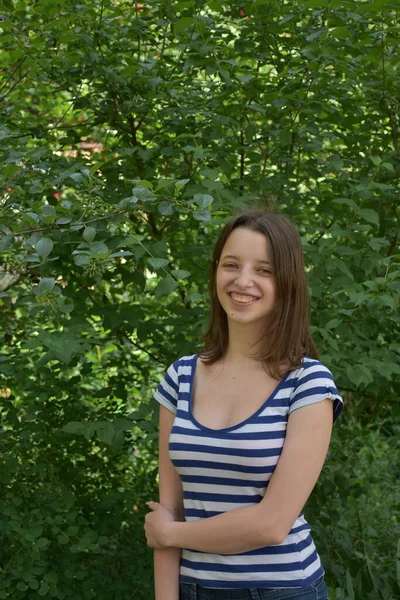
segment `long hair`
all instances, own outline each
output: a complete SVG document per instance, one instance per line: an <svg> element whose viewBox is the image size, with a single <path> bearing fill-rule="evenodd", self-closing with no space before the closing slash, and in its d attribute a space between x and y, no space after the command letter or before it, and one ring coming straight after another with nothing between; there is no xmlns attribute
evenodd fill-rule
<svg viewBox="0 0 400 600"><path fill-rule="evenodd" d="M292 222L284 215L263 211L253 210L242 213L231 219L223 228L218 238L213 252L211 274L209 287L211 304L209 326L204 338L204 347L200 354L204 364L212 364L226 355L229 339L227 316L218 299L216 285L216 273L223 248L231 232L237 228L244 228L261 233L268 239L271 251L276 289L276 305L271 316L266 319L265 325L257 344L257 353L253 356L261 361L270 375L278 380L286 371L295 369L301 366L302 357L307 355L317 359L318 353L310 331L309 300L301 241L300 237Z"/></svg>

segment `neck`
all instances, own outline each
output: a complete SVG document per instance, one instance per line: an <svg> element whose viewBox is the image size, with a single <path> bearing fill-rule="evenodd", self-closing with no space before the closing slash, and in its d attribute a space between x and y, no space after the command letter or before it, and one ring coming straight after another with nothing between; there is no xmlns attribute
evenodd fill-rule
<svg viewBox="0 0 400 600"><path fill-rule="evenodd" d="M256 323L251 325L242 325L238 323L228 323L229 329L229 339L228 348L224 359L234 364L239 362L242 367L247 363L255 364L255 362L259 362L255 356L257 349L257 344L260 334L260 325Z"/></svg>

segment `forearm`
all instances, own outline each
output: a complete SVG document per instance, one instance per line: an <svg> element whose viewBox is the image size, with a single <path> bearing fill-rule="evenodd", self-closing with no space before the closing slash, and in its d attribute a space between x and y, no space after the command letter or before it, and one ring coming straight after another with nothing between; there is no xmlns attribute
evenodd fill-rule
<svg viewBox="0 0 400 600"><path fill-rule="evenodd" d="M267 546L282 543L277 534L277 525L272 518L269 523L261 506L257 504L252 506L234 510L213 517L187 522L169 522L166 534L166 542L168 547L183 548L220 554L235 554L249 551Z"/></svg>
<svg viewBox="0 0 400 600"><path fill-rule="evenodd" d="M154 550L154 570L155 596L156 600L179 600L179 575L181 552L180 548L175 547L161 550Z"/></svg>

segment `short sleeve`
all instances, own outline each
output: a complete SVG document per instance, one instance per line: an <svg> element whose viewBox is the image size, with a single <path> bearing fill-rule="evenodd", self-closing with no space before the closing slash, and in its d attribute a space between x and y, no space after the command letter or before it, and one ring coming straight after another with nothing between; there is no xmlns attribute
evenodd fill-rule
<svg viewBox="0 0 400 600"><path fill-rule="evenodd" d="M299 408L322 401L326 399L332 399L334 404L333 419L334 424L343 409L343 400L335 385L332 374L329 369L316 360L308 360L301 369L294 389L290 399L289 408L289 414Z"/></svg>
<svg viewBox="0 0 400 600"><path fill-rule="evenodd" d="M179 389L178 370L179 361L175 361L168 369L167 372L158 386L154 394L154 398L163 406L175 414L177 411L178 393Z"/></svg>

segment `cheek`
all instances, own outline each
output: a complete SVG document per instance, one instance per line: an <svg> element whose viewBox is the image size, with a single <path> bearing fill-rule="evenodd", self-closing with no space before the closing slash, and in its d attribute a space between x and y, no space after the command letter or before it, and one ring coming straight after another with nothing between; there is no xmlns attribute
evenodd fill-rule
<svg viewBox="0 0 400 600"><path fill-rule="evenodd" d="M217 291L222 290L232 281L232 274L230 273L225 272L221 271L222 272L217 273L216 282L216 287Z"/></svg>
<svg viewBox="0 0 400 600"><path fill-rule="evenodd" d="M217 273L216 280L216 290L217 296L220 302L223 300L224 291L226 287L229 282L229 274L228 274L221 272L222 273Z"/></svg>

